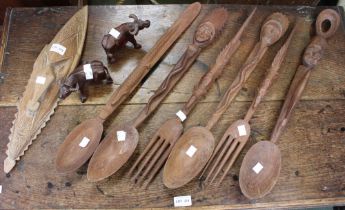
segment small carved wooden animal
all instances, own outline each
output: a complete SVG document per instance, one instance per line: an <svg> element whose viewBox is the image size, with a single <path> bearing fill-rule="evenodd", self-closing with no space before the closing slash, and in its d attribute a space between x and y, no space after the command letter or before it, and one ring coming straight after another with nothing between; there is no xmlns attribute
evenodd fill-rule
<svg viewBox="0 0 345 210"><path fill-rule="evenodd" d="M59 96L60 99L64 99L69 96L72 92L76 91L80 91L80 99L83 104L87 98L87 87L90 82L98 84L105 80L107 84L113 83L113 81L108 70L101 61L94 60L94 61L80 65L73 71L60 87L60 91Z"/></svg>
<svg viewBox="0 0 345 210"><path fill-rule="evenodd" d="M114 63L115 61L115 54L117 50L125 46L127 42L131 42L134 46L135 49L140 49L141 45L137 43L134 37L135 36L137 35L139 31L149 27L150 25L150 21L148 20L143 21L143 20L137 18L137 16L133 14L130 14L129 17L134 19L134 21L132 22L127 22L120 25L110 30L109 34L104 35L102 42L102 46L104 49L106 53L108 62L110 63Z"/></svg>

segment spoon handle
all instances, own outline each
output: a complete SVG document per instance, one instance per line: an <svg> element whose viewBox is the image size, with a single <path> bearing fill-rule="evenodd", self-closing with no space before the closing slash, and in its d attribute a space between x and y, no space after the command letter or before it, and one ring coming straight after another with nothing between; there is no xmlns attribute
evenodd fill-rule
<svg viewBox="0 0 345 210"><path fill-rule="evenodd" d="M339 14L335 11L331 9L326 9L321 12L318 16L316 23L316 30L317 34L306 48L304 52L303 59L303 64L299 66L292 81L278 119L274 129L271 135L271 142L276 143L279 137L285 128L290 117L297 103L300 99L310 76L311 70L316 66L318 62L322 57L324 50L327 46L327 42L326 38L330 38L336 31L338 27L340 22L340 18ZM329 24L329 28L323 28L325 23Z"/></svg>
<svg viewBox="0 0 345 210"><path fill-rule="evenodd" d="M232 56L237 50L241 43L240 39L242 35L244 30L248 25L254 14L257 8L255 7L251 13L247 18L239 30L236 34L232 39L224 48L219 54L214 65L200 80L197 86L195 87L192 95L182 109L182 111L186 116L190 113L193 108L202 97L204 97L207 92L211 87L215 80L219 77Z"/></svg>
<svg viewBox="0 0 345 210"><path fill-rule="evenodd" d="M132 72L124 82L113 92L108 101L99 114L99 118L104 120L126 99L134 90L139 84L144 77L150 70L154 65L165 53L170 47L181 35L190 25L193 21L198 15L201 9L201 4L197 2L187 7L187 8L179 17L175 22L168 30L156 43L153 47L142 59L136 68Z"/></svg>
<svg viewBox="0 0 345 210"><path fill-rule="evenodd" d="M276 78L278 74L278 72L285 57L287 53L287 50L290 44L292 37L295 32L297 25L298 24L296 24L290 33L289 37L288 38L284 44L277 53L273 61L272 62L270 69L266 72L266 74L265 78L260 85L259 91L258 91L256 96L247 112L247 113L244 119L247 123L251 119L256 109L263 98L266 94L272 83Z"/></svg>

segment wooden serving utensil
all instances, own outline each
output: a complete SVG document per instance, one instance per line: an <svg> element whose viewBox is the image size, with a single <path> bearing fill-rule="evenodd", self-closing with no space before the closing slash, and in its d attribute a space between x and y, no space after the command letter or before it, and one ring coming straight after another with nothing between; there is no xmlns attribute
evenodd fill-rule
<svg viewBox="0 0 345 210"><path fill-rule="evenodd" d="M186 184L199 174L204 167L211 156L214 146L214 137L210 131L222 115L228 108L231 102L241 89L245 82L248 78L269 47L270 46L278 41L284 34L288 28L289 22L286 16L280 13L274 13L268 17L261 28L260 39L242 67L237 76L222 98L216 110L205 127L199 126L191 128L181 136L173 148L165 165L163 173L163 183L169 188L177 188Z"/></svg>
<svg viewBox="0 0 345 210"><path fill-rule="evenodd" d="M295 25L288 38L276 55L272 63L270 68L267 72L265 79L261 83L259 90L257 94L245 116L244 119L238 120L231 125L229 127L226 131L221 139L218 143L215 150L212 155L209 161L204 169L202 174L207 173L205 180L206 184L211 178L210 184L212 183L221 171L223 171L223 174L217 184L218 187L225 177L239 155L241 151L247 142L249 138L250 134L250 127L249 122L259 104L267 92L272 83L276 78L281 65L286 55L288 48L297 25ZM206 170L210 167L208 166L212 166L209 171Z"/></svg>
<svg viewBox="0 0 345 210"><path fill-rule="evenodd" d="M88 7L86 6L75 13L60 30L49 44L45 45L34 63L32 72L29 80L22 97L17 105L18 112L16 113L8 143L6 152L7 156L4 162L4 169L5 173L9 173L20 158L40 133L42 128L44 128L49 120L58 104L59 84L74 70L78 63L82 52L86 35L88 19Z"/></svg>
<svg viewBox="0 0 345 210"><path fill-rule="evenodd" d="M314 37L306 49L303 56L303 64L298 67L293 80L291 84L283 106L281 112L271 136L271 141L261 141L252 146L245 156L240 169L239 180L241 191L248 199L255 199L263 197L271 191L278 179L281 167L281 153L276 143L280 135L285 128L293 110L300 98L310 76L311 71L321 58L324 50L327 45L326 39L331 37L336 31L340 23L340 15L335 11L330 9L326 9L319 14L316 23L316 37Z"/></svg>
<svg viewBox="0 0 345 210"><path fill-rule="evenodd" d="M89 163L87 177L89 181L99 181L110 176L121 168L127 161L133 153L137 145L139 138L137 128L158 106L191 66L200 53L202 49L210 45L221 32L228 17L227 11L223 8L218 8L209 13L201 22L194 34L193 43L188 46L185 52L171 71L167 77L149 100L147 104L135 119L131 122L113 127L98 147L92 157ZM118 137L120 133L127 136Z"/></svg>
<svg viewBox="0 0 345 210"><path fill-rule="evenodd" d="M147 187L153 179L165 162L169 154L177 139L179 138L183 131L183 127L182 123L197 103L207 92L211 87L213 83L220 75L232 56L237 50L241 43L240 39L244 30L247 26L252 18L256 10L256 7L248 17L234 37L225 47L218 56L214 65L200 80L197 86L195 87L192 95L179 113L180 118L176 116L172 119L167 120L158 130L147 146L133 165L130 170L129 175L132 176L132 181L139 184L143 183L147 176L147 181L143 187Z"/></svg>
<svg viewBox="0 0 345 210"><path fill-rule="evenodd" d="M144 56L138 65L121 85L121 86L114 91L97 117L87 120L80 124L72 130L58 150L56 161L56 169L60 172L69 172L74 171L84 164L92 155L99 143L103 130L103 123L111 114L134 90L145 76L178 38L190 25L198 15L201 9L201 4L197 2L188 6L187 8L167 31L156 43L152 49Z"/></svg>

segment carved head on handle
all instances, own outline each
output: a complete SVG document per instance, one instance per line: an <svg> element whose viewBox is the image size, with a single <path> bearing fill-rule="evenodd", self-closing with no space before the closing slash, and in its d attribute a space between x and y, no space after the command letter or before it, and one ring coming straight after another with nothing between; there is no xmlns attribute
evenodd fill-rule
<svg viewBox="0 0 345 210"><path fill-rule="evenodd" d="M281 13L274 13L268 17L265 21L261 29L260 38L263 45L268 46L272 45L278 41L285 33L288 28L289 25L289 21L287 17Z"/></svg>
<svg viewBox="0 0 345 210"><path fill-rule="evenodd" d="M330 36L334 35L339 26L340 22L340 18L339 14L335 11L331 9L324 9L318 16L316 22L316 35L312 40L305 50L303 57L303 65L310 68L313 68L318 62L322 57L324 49L327 47L327 41L326 39L332 37Z"/></svg>
<svg viewBox="0 0 345 210"><path fill-rule="evenodd" d="M203 47L211 43L219 33L220 33L224 26L228 18L228 13L226 9L224 8L218 8L216 9L215 9L210 13L206 15L206 16L198 27L194 36L194 43L198 45L199 47Z"/></svg>

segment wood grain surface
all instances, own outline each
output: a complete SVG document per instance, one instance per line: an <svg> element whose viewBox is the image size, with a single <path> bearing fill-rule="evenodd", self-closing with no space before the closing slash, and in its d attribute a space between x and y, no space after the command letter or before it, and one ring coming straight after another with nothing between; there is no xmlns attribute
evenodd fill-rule
<svg viewBox="0 0 345 210"><path fill-rule="evenodd" d="M329 42L330 46L311 76L302 98L278 144L282 154L282 170L276 186L271 193L264 198L252 201L245 198L240 192L238 180L239 167L245 153L254 143L268 138L277 119L285 94L296 69L300 62L300 57L312 34L311 26L321 8L305 7L272 7L260 6L248 28L243 35L243 43L232 59L221 77L205 97L191 113L185 125L185 129L206 123L227 87L233 80L257 39L260 25L270 13L279 11L289 16L290 21L299 25L279 74L279 82L273 84L268 94L258 108L251 121L252 136L234 166L220 187L209 186L205 189L196 179L180 189L170 190L163 186L160 173L147 190L131 185L127 173L133 161L137 158L159 126L181 108L192 92L194 86L212 64L224 45L231 39L254 7L248 6L225 6L229 11L229 19L222 36L213 45L202 52L196 62L158 109L139 129L141 140L132 158L117 174L102 182L91 183L86 180L86 165L77 172L69 174L57 174L54 162L57 149L71 129L84 120L97 114L113 89L117 88L143 56L174 21L186 5L164 5L160 6L90 6L88 31L82 60L91 60L96 59L106 62L106 58L100 43L103 36L110 28L128 20L128 14L134 13L143 18L151 20L152 25L136 38L143 46L142 50L127 49L120 55L119 62L108 67L116 84L112 86L91 86L88 101L81 106L77 93L73 94L58 107L53 117L21 160L9 175L0 172L0 184L3 188L0 197L0 208L130 208L173 207L173 196L191 195L194 207L231 209L229 208L260 208L329 205L345 205L345 88L344 57L345 51L344 18L337 33ZM4 28L7 39L2 66L0 72L5 74L5 79L0 85L0 168L2 168L12 120L16 111L15 104L23 92L31 73L33 63L45 44L49 42L66 21L73 15L77 8L73 7L55 7L53 8L17 8L8 13L8 27ZM204 5L202 13L189 29L179 40L133 96L112 115L105 125L106 129L111 125L130 120L143 108L146 102L163 80L186 47L203 15L215 6ZM275 54L286 38L286 36L269 50L250 77L233 104L220 120L213 132L217 142L228 126L237 119L243 118L255 94L255 90L261 81ZM340 14L344 17L343 9L335 8Z"/></svg>

